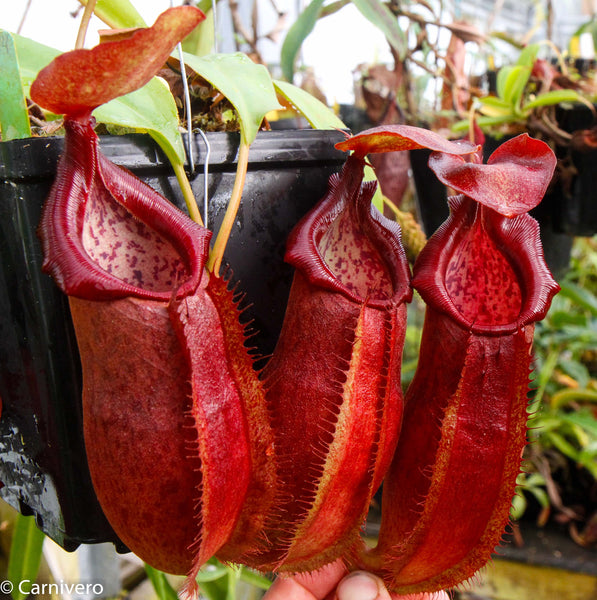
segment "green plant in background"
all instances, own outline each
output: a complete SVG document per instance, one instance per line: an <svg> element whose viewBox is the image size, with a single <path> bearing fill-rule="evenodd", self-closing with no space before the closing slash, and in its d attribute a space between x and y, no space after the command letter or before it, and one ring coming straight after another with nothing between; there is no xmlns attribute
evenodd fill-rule
<svg viewBox="0 0 597 600"><path fill-rule="evenodd" d="M586 34L590 34L593 40L593 44L596 49L597 47L597 15L593 15L589 20L580 26L577 30L572 36L570 41L570 45L576 45L580 43L579 39L581 35ZM573 49L569 48L570 53L574 55Z"/></svg>
<svg viewBox="0 0 597 600"><path fill-rule="evenodd" d="M583 101L583 97L575 89L541 89L541 83L531 77L541 47L541 43L530 44L522 50L515 64L502 67L497 73L496 94L482 97L478 99L480 115L477 119L477 123L482 129L493 132L505 126L517 125L522 128L526 128L530 119L542 108L557 105L561 103ZM469 121L462 121L454 125L454 131L463 131L469 128Z"/></svg>
<svg viewBox="0 0 597 600"><path fill-rule="evenodd" d="M34 517L17 514L15 520L11 544L7 574L7 579L12 585L11 595L13 600L24 600L29 594L23 587L23 582L35 583L41 562L43 542L46 535L37 528Z"/></svg>
<svg viewBox="0 0 597 600"><path fill-rule="evenodd" d="M213 557L196 577L200 587L202 596L209 600L235 600L240 595L238 591L240 582L248 584L245 592L242 596L243 600L256 600L261 597L263 591L268 589L272 582L268 579L245 567L228 566L224 565ZM176 591L169 581L167 575L146 564L145 570L159 600L178 600L178 596Z"/></svg>
<svg viewBox="0 0 597 600"><path fill-rule="evenodd" d="M413 0L398 2L394 0L341 0L337 1L311 0L290 28L283 43L280 60L283 74L288 81L293 81L299 51L319 20L332 16L348 5L353 5L364 19L374 26L386 39L391 55L391 65L363 65L359 67L361 92L371 120L376 124L378 120L394 118L394 122L406 122L412 124L433 123L448 113L451 120L455 111L459 113L462 103L459 96L468 82L463 83L460 64L455 60L453 44L444 44L446 31L459 43L474 41L482 44L486 39L474 26L456 20L444 2L434 1L420 2Z"/></svg>
<svg viewBox="0 0 597 600"><path fill-rule="evenodd" d="M519 520L524 514L528 507L528 495L533 496L541 508L541 515L537 522L543 523L549 511L549 498L545 488L546 482L544 477L538 473L521 473L517 478L517 484L515 494L512 501L512 508L510 514L513 520Z"/></svg>
<svg viewBox="0 0 597 600"><path fill-rule="evenodd" d="M293 82L296 60L301 47L305 40L313 30L318 20L333 14L347 5L352 4L358 9L362 16L380 30L385 36L389 44L400 60L404 59L407 49L407 39L404 31L400 26L396 17L389 8L388 3L378 0L343 0L325 5L326 0L312 0L298 16L286 35L281 51L281 66L284 77L289 81Z"/></svg>
<svg viewBox="0 0 597 600"><path fill-rule="evenodd" d="M546 501L542 492L537 493L537 489L545 489L551 506L564 520L586 526L593 515L597 479L597 240L593 238L576 238L570 270L560 283L562 290L556 297L546 318L537 328L535 338L536 367L535 392L530 409L529 434L531 443L527 449L529 474L521 483L523 488L532 493L544 510ZM522 502L517 500L516 515L522 515ZM582 539L583 533L574 537Z"/></svg>
<svg viewBox="0 0 597 600"><path fill-rule="evenodd" d="M13 38L8 32L0 31L0 89L2 89L2 102L0 102L0 131L5 139L20 139L30 137L31 131L24 92L21 83L19 67Z"/></svg>

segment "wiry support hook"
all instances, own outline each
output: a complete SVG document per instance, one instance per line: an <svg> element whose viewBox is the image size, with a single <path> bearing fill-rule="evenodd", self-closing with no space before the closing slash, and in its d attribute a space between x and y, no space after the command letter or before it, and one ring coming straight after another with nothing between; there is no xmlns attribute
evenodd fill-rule
<svg viewBox="0 0 597 600"><path fill-rule="evenodd" d="M209 199L208 195L209 189L208 183L209 173L209 164L211 149L209 142L205 133L200 129L197 130L202 137L206 147L206 153L204 161L204 165L203 169L204 173L204 211L203 218L204 226L208 228L208 204Z"/></svg>
<svg viewBox="0 0 597 600"><path fill-rule="evenodd" d="M186 151L189 170L192 175L195 169L192 142L192 119L190 93L188 83L186 76L186 71L183 53L182 46L179 42L177 46L184 93L185 115L185 119L187 123L187 128L188 134L186 140Z"/></svg>
<svg viewBox="0 0 597 600"><path fill-rule="evenodd" d="M186 152L189 171L191 175L193 174L195 169L194 160L194 156L192 144L192 119L190 93L186 73L182 44L178 42L177 48L179 59L182 82L184 94L185 118L187 125L188 134L186 140ZM174 6L172 0L170 0L170 7Z"/></svg>

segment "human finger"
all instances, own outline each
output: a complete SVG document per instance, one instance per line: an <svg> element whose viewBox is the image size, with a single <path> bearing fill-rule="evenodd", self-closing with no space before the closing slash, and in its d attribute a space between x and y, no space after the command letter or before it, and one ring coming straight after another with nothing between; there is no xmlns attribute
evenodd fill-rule
<svg viewBox="0 0 597 600"><path fill-rule="evenodd" d="M303 573L292 576L279 576L264 596L262 600L320 600L324 598L333 591L339 581L347 572L345 567L342 561L336 561L316 571L307 573Z"/></svg>

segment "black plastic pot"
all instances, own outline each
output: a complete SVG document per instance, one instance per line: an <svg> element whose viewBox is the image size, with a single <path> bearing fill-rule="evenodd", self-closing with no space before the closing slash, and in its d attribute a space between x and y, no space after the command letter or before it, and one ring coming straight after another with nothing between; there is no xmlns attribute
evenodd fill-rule
<svg viewBox="0 0 597 600"><path fill-rule="evenodd" d="M112 541L123 549L102 513L94 493L87 468L82 431L80 365L66 299L49 277L41 273L42 256L36 233L41 207L52 183L63 142L61 138L37 139L0 143L0 398L3 406L0 421L0 496L24 514L34 514L39 527L61 546L71 551L81 543ZM252 341L264 355L272 351L280 329L293 272L283 261L285 239L293 226L325 193L329 176L340 169L346 157L333 146L344 137L339 131L261 132L252 147L243 201L225 256L233 269L232 278L245 293L245 316L259 333ZM114 163L124 165L182 208L183 203L169 165L156 145L147 135L102 138L101 149ZM209 226L218 229L234 180L239 139L237 134L216 133L207 135L211 147L209 185ZM201 136L194 138L197 171L191 182L197 198L203 198L203 165L206 149Z"/></svg>
<svg viewBox="0 0 597 600"><path fill-rule="evenodd" d="M591 236L597 233L597 150L589 150L579 151L574 144L569 148L559 148L555 150L562 161L563 173L558 192L561 199L559 206L558 222L562 232L578 236ZM597 125L593 112L586 106L581 104L565 108L559 108L556 114L559 127L565 131L573 134L580 130L589 129Z"/></svg>

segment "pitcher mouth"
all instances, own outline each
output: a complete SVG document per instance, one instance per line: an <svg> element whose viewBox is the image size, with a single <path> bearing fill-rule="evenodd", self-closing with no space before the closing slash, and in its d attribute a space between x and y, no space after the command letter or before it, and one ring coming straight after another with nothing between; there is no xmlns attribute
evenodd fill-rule
<svg viewBox="0 0 597 600"><path fill-rule="evenodd" d="M525 214L510 219L463 195L450 198L450 216L431 238L419 257L414 270L413 285L430 307L448 314L458 324L474 333L489 335L500 335L512 333L530 323L544 318L553 296L560 290L544 262L537 221ZM483 278L483 296L476 295L475 279ZM467 286L467 296L462 291L464 282ZM456 267L460 280L455 279Z"/></svg>
<svg viewBox="0 0 597 600"><path fill-rule="evenodd" d="M65 293L89 300L113 299L128 296L168 301L173 297L193 293L201 281L209 249L210 232L192 221L181 211L126 170L111 163L101 154L92 123L66 119L66 150L59 166L61 173L51 193L54 201L46 203L39 230L45 257L44 270L52 275Z"/></svg>
<svg viewBox="0 0 597 600"><path fill-rule="evenodd" d="M304 274L308 281L329 290L341 293L353 301L377 308L388 308L410 300L412 296L409 267L401 241L401 232L398 224L383 217L370 203L376 188L376 182L361 183L365 161L354 155L349 157L340 174L331 177L328 193L316 208L298 224L289 236L285 260Z"/></svg>

